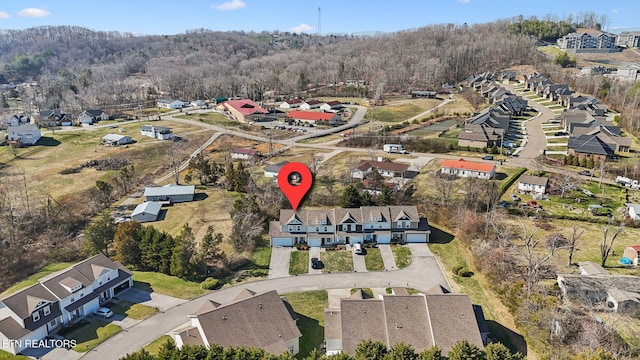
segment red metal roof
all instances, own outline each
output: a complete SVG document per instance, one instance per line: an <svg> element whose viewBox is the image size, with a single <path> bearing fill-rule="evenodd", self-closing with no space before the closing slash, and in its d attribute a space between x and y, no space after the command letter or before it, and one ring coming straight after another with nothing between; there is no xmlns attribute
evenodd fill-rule
<svg viewBox="0 0 640 360"><path fill-rule="evenodd" d="M250 155L253 156L257 154L257 150L253 149L243 148L233 148L231 152L233 153Z"/></svg>
<svg viewBox="0 0 640 360"><path fill-rule="evenodd" d="M253 101L249 99L243 99L241 100L230 100L225 102L224 105L228 107L232 107L233 108L245 116L257 113L261 113L266 114L269 112Z"/></svg>
<svg viewBox="0 0 640 360"><path fill-rule="evenodd" d="M489 173L493 171L496 165L483 163L467 161L462 158L456 160L446 159L442 161L442 168L452 168L468 170L479 171Z"/></svg>
<svg viewBox="0 0 640 360"><path fill-rule="evenodd" d="M328 121L332 119L336 115L333 113L328 113L308 111L295 110L288 113L287 117L295 119L312 120Z"/></svg>
<svg viewBox="0 0 640 360"><path fill-rule="evenodd" d="M635 250L635 251L640 252L640 245L632 245L634 246L629 246Z"/></svg>

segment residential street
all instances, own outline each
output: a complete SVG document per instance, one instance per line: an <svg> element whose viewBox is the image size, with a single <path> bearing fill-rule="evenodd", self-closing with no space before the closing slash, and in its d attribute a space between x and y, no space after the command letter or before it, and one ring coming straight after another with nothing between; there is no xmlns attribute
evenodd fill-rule
<svg viewBox="0 0 640 360"><path fill-rule="evenodd" d="M128 353L134 352L148 343L189 321L187 315L194 313L205 301L210 299L220 303L224 303L232 300L240 290L247 288L259 292L276 289L281 295L292 292L307 291L325 289L348 289L356 287L382 288L391 287L410 287L425 291L436 285L441 285L449 289L450 287L440 268L439 264L433 256L413 255L412 264L402 270L378 272L339 273L313 275L303 275L292 277L269 279L247 283L215 291L209 294L170 308L151 317L114 336L80 358L97 360L118 359ZM61 359L60 352L55 352L55 358L49 352L43 359L57 360ZM426 249L426 245L421 245Z"/></svg>

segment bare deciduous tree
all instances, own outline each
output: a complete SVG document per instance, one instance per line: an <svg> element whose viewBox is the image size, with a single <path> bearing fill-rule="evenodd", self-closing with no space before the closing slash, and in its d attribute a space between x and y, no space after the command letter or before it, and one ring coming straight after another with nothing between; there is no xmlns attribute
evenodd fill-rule
<svg viewBox="0 0 640 360"><path fill-rule="evenodd" d="M603 240L600 244L601 266L604 267L612 249L615 241L618 236L623 230L623 226L621 225L617 226L614 233L609 240L608 238L611 227L608 225L603 228Z"/></svg>

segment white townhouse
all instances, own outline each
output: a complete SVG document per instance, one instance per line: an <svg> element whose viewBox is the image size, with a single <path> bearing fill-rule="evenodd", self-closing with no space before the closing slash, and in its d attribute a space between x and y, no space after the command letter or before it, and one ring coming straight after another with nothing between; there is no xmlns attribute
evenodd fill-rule
<svg viewBox="0 0 640 360"><path fill-rule="evenodd" d="M298 244L305 244L316 247L369 242L376 242L380 244L399 243L427 243L429 239L430 229L426 218L420 218L416 206L372 206L356 208L340 208L328 210L299 210L281 209L279 221L271 221L269 232L272 246L294 246Z"/></svg>
<svg viewBox="0 0 640 360"><path fill-rule="evenodd" d="M121 264L112 261L104 255L99 254L61 271L40 279L36 284L0 299L0 344L8 344L2 350L16 354L26 349L27 340L35 341L43 339L61 325L66 324L77 318L88 315L97 310L99 306L112 298L121 291L132 286L133 282L131 272Z"/></svg>

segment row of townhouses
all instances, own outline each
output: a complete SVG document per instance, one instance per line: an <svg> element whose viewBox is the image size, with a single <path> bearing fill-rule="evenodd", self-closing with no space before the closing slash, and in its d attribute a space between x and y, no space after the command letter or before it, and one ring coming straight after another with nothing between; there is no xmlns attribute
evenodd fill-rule
<svg viewBox="0 0 640 360"><path fill-rule="evenodd" d="M416 206L371 206L356 208L341 208L326 210L319 210L301 209L296 211L288 209L281 209L279 220L271 222L269 232L272 246L294 246L298 244L307 244L314 247L361 243L366 242L376 242L381 244L398 243L427 243L429 239L430 229L426 218L420 218Z"/></svg>
<svg viewBox="0 0 640 360"><path fill-rule="evenodd" d="M76 264L66 269L43 278L36 284L0 299L0 342L3 346L2 350L15 354L25 350L26 344L43 339L56 331L60 326L71 323L84 316L91 314L121 291L132 286L132 273L120 263L115 262L100 254Z"/></svg>

